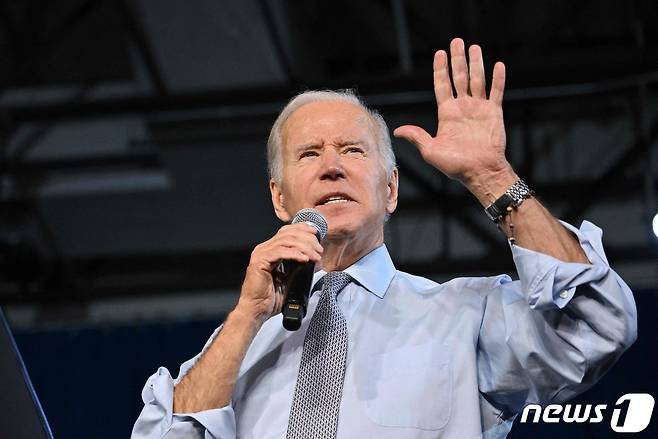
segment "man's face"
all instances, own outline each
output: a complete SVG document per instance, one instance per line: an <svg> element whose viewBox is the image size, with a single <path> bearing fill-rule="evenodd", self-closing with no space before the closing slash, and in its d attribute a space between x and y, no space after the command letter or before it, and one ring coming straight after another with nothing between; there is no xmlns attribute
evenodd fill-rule
<svg viewBox="0 0 658 439"><path fill-rule="evenodd" d="M282 158L283 170L281 183L270 182L273 203L278 217L284 221L289 221L299 209L310 207L318 210L326 217L329 227L328 239L377 238L382 234L385 215L394 211L397 204L397 169L388 180L370 118L362 109L353 104L345 102L313 102L305 105L295 111L287 120L282 131Z"/></svg>

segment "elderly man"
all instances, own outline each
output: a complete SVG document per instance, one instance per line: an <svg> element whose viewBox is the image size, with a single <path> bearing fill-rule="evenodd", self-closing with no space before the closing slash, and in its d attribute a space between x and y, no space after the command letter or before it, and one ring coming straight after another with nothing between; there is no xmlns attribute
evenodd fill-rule
<svg viewBox="0 0 658 439"><path fill-rule="evenodd" d="M507 276L457 279L441 284L396 270L383 243L384 220L397 208L398 175L385 123L378 114L365 108L353 94L341 92L306 92L294 98L275 121L269 141L270 187L275 214L287 223L300 208L314 207L328 219L328 236L319 244L312 226L302 223L282 226L276 235L253 250L237 305L197 357L183 364L175 381L163 367L148 380L143 392L145 406L133 429L133 437L278 438L453 438L506 437L514 418L526 404L565 400L588 388L609 368L636 337L636 311L631 291L609 266L602 249L600 229L585 221L580 230L556 220L533 196L505 159L506 139L501 106L506 72L502 63L495 64L490 94L487 99L481 50L475 44L468 49L468 62L463 41L457 38L451 42L451 82L446 51L437 51L434 60L434 86L438 107L439 129L434 137L415 125L396 128L394 134L415 143L426 162L467 187L509 238L520 281L513 281ZM273 273L281 260L317 263L307 317L298 332L283 330L280 312L285 297Z"/></svg>

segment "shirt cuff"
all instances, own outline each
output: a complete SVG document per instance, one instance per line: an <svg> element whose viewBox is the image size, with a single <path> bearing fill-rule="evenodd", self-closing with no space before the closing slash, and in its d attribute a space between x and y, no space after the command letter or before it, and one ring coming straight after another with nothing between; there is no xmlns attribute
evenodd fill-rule
<svg viewBox="0 0 658 439"><path fill-rule="evenodd" d="M236 433L235 418L231 404L221 408L206 410L194 413L173 413L173 403L174 381L166 368L160 367L156 373L148 380L142 393L142 397L149 413L146 420L143 412L140 420L143 428L150 424L152 429L156 429L156 424L160 424L160 431L164 434L173 430L177 430L177 424L188 423L193 420L199 424L214 438L234 438Z"/></svg>
<svg viewBox="0 0 658 439"><path fill-rule="evenodd" d="M579 230L566 222L560 221L565 228L574 233L591 264L564 262L545 254L524 248L517 245L511 245L514 262L516 266L526 298L531 308L541 310L545 309L564 308L574 296L576 287L588 283L598 281L605 277L610 269L602 244L602 229L587 221L583 221Z"/></svg>

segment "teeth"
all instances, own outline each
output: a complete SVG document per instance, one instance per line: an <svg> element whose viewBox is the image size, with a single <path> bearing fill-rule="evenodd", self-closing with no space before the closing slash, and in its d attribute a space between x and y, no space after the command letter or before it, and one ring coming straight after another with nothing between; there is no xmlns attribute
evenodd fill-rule
<svg viewBox="0 0 658 439"><path fill-rule="evenodd" d="M350 201L340 196L331 196L333 197L329 197L323 204L330 204L343 202L347 202Z"/></svg>

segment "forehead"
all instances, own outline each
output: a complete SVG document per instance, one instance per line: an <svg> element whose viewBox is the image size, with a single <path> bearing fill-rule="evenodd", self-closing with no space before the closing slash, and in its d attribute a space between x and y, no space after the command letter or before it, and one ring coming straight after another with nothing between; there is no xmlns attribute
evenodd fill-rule
<svg viewBox="0 0 658 439"><path fill-rule="evenodd" d="M293 112L286 121L283 127L282 134L283 145L319 140L326 142L333 139L348 138L355 138L370 143L374 140L373 124L370 115L361 107L352 103L340 101L323 101L314 102L304 105Z"/></svg>

